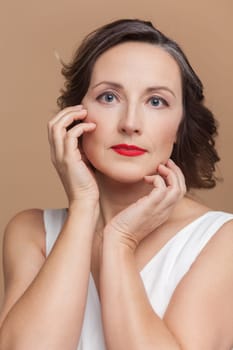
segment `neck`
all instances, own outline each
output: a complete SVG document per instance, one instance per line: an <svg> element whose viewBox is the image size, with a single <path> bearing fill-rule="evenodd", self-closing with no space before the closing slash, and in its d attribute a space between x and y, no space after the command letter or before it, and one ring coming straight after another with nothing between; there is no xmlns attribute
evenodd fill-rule
<svg viewBox="0 0 233 350"><path fill-rule="evenodd" d="M105 224L111 220L111 218L128 206L135 202L140 198L148 194L152 190L152 186L145 183L144 180L134 183L121 183L113 180L100 174L96 174L96 179L98 184L100 195L100 199L101 213Z"/></svg>
<svg viewBox="0 0 233 350"><path fill-rule="evenodd" d="M147 184L143 180L136 183L121 183L97 173L96 178L98 185L100 193L101 218L103 221L104 226L110 221L112 217L142 197L148 194L152 190L152 186Z"/></svg>
<svg viewBox="0 0 233 350"><path fill-rule="evenodd" d="M100 205L101 211L99 223L99 227L105 227L108 222L116 215L127 207L134 203L139 199L149 194L153 188L153 186L146 183L143 180L136 183L121 183L97 173L96 178L98 185L100 193ZM169 220L173 220L174 216L176 218L183 217L183 214L188 210L190 205L193 201L192 199L185 196L185 197L177 202L171 215Z"/></svg>

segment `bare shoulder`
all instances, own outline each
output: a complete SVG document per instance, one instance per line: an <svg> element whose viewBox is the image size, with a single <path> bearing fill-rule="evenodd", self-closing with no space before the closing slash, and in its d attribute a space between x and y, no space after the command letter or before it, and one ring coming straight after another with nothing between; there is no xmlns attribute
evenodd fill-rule
<svg viewBox="0 0 233 350"><path fill-rule="evenodd" d="M17 252L21 246L30 245L35 245L40 249L42 253L45 253L45 232L43 218L43 210L39 209L28 209L18 213L10 220L5 229L3 245L4 249L10 250L14 250L17 246Z"/></svg>
<svg viewBox="0 0 233 350"><path fill-rule="evenodd" d="M224 223L206 245L188 272L176 288L165 315L165 320L169 326L181 341L184 347L193 343L193 348L218 349L230 349L233 345L233 336L232 332L233 326L233 253L233 218L229 217L230 220Z"/></svg>
<svg viewBox="0 0 233 350"><path fill-rule="evenodd" d="M4 301L1 312L0 322L14 303L23 293L31 283L45 261L45 233L43 215L43 210L39 209L30 209L19 212L10 220L5 229L3 243L3 260L4 282L5 290Z"/></svg>

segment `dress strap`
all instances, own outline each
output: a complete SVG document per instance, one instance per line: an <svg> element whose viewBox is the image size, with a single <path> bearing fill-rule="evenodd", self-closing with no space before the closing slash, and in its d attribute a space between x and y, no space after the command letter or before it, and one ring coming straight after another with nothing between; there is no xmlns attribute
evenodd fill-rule
<svg viewBox="0 0 233 350"><path fill-rule="evenodd" d="M64 223L67 213L65 208L61 208L57 209L45 209L43 213L45 230L46 234L46 256L48 256L60 232L64 224Z"/></svg>

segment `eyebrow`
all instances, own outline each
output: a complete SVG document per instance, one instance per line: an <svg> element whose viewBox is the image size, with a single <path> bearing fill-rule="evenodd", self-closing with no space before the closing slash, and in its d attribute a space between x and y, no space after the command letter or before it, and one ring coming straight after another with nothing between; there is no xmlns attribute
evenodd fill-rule
<svg viewBox="0 0 233 350"><path fill-rule="evenodd" d="M170 93L171 94L176 98L176 96L175 94L169 87L165 86L150 86L152 87L148 87L146 90L147 93L154 92L152 91L164 90ZM103 81L98 83L93 86L92 85L92 90L93 89L103 84L112 86L113 87L118 89L123 90L123 86L120 84L115 82L107 81Z"/></svg>

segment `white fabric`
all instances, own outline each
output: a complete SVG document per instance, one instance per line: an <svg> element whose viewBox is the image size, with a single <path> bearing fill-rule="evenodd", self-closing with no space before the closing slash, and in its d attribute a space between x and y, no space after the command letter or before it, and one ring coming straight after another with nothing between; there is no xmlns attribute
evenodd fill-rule
<svg viewBox="0 0 233 350"><path fill-rule="evenodd" d="M175 288L187 272L201 251L212 237L221 227L226 222L233 219L233 214L217 211L209 211L182 229L165 244L162 248L146 265L140 273L150 302L155 312L162 318L166 310ZM77 350L105 350L103 331L101 319L101 309L98 295L92 275L90 275L87 301L82 332L79 344ZM49 254L59 234L66 216L66 209L46 209L44 212L44 220L46 232L46 243L47 255Z"/></svg>

